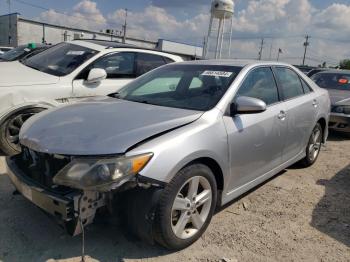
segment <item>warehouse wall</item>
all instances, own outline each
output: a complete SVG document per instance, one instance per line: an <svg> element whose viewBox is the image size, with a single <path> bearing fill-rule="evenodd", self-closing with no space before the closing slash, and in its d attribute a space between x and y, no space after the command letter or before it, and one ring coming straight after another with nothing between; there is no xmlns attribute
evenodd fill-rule
<svg viewBox="0 0 350 262"><path fill-rule="evenodd" d="M78 39L91 39L95 38L100 40L117 41L122 41L121 37L113 36L103 33L77 29L52 25L47 24L29 20L20 18L18 21L18 45L25 44L32 42L41 43L44 35L46 43L56 44L63 41L68 41ZM141 40L127 39L127 43L147 48L155 48L156 44L151 42Z"/></svg>
<svg viewBox="0 0 350 262"><path fill-rule="evenodd" d="M0 46L13 46L13 47L17 46L17 21L18 13L8 15L0 16ZM11 43L9 43L9 34L11 37ZM10 35L9 33L10 30Z"/></svg>

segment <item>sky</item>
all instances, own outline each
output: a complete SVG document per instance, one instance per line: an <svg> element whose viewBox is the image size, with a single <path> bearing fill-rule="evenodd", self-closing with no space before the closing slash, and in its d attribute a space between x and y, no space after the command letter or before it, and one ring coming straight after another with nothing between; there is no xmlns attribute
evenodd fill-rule
<svg viewBox="0 0 350 262"><path fill-rule="evenodd" d="M307 64L320 64L324 61L331 65L336 65L341 59L350 58L350 0L234 0L235 6L233 21L233 37L231 58L257 58L262 37L264 38L263 59L276 59L278 50L282 49L281 60L300 65L304 50L303 43L307 34L311 36L307 56ZM111 28L121 30L125 15L124 9L128 8L128 35L135 37L152 40L161 38L198 45L202 45L204 37L207 33L210 16L210 0L104 0L11 0L11 12L18 12L24 17L46 22L86 29L97 30ZM9 8L6 0L0 0L0 14L8 13ZM228 34L226 34L223 57L228 57ZM210 38L212 48L214 45L214 38Z"/></svg>

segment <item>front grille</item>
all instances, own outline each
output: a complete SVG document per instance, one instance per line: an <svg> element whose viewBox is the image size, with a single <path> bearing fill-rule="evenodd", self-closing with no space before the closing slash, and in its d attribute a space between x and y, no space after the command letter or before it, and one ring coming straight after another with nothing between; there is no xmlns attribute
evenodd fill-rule
<svg viewBox="0 0 350 262"><path fill-rule="evenodd" d="M26 176L41 186L51 191L58 193L68 193L73 190L65 187L54 185L53 181L53 177L68 164L71 162L71 157L64 156L60 155L55 155L37 152L25 147L22 148L22 153L16 157L16 164L18 167L24 174Z"/></svg>

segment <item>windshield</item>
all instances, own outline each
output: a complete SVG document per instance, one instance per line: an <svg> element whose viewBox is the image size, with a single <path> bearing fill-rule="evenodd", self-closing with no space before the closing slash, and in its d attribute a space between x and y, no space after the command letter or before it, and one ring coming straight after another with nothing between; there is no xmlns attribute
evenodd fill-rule
<svg viewBox="0 0 350 262"><path fill-rule="evenodd" d="M213 108L223 96L242 68L241 67L227 66L199 65L168 65L155 70L141 77L127 85L115 96L120 99L162 106L202 111L207 111Z"/></svg>
<svg viewBox="0 0 350 262"><path fill-rule="evenodd" d="M17 60L21 58L32 51L32 49L28 48L26 44L25 46L20 46L9 51L0 56L1 59L7 61L13 61Z"/></svg>
<svg viewBox="0 0 350 262"><path fill-rule="evenodd" d="M350 92L350 73L343 73L339 72L341 73L320 73L316 74L310 78L316 83L316 84L322 88L329 89L345 90L349 90Z"/></svg>
<svg viewBox="0 0 350 262"><path fill-rule="evenodd" d="M72 72L81 65L96 54L98 53L98 51L81 46L68 43L62 43L48 49L25 60L21 62L27 66L43 72L57 76L63 76L67 75Z"/></svg>

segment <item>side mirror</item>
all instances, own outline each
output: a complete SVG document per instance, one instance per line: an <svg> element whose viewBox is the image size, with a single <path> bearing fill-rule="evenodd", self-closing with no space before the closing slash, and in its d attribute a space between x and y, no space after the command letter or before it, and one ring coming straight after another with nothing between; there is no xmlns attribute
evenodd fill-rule
<svg viewBox="0 0 350 262"><path fill-rule="evenodd" d="M231 104L230 108L230 112L231 116L233 116L237 114L255 114L260 113L266 111L267 107L266 103L263 101L259 99L250 97L241 96L237 98L235 102Z"/></svg>
<svg viewBox="0 0 350 262"><path fill-rule="evenodd" d="M106 71L104 69L98 68L92 68L89 73L86 81L89 83L97 83L105 79L106 79L107 75Z"/></svg>

